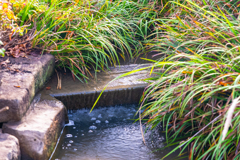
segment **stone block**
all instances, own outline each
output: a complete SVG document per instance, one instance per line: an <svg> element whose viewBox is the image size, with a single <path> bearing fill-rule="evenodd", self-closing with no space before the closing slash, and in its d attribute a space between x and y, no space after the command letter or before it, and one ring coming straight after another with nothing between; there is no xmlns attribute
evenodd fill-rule
<svg viewBox="0 0 240 160"><path fill-rule="evenodd" d="M19 160L21 159L20 152L19 142L17 138L13 136L8 134L4 134L0 133L0 159L3 160Z"/></svg>
<svg viewBox="0 0 240 160"><path fill-rule="evenodd" d="M65 116L66 112L65 107L60 101L48 100L41 101L32 103L28 111L21 121L17 122L9 122L4 124L2 129L3 133L7 133L13 135L18 138L20 144L21 154L23 160L47 160L51 155L52 151L53 151L59 136L65 124Z"/></svg>
<svg viewBox="0 0 240 160"><path fill-rule="evenodd" d="M24 58L20 57L18 58L14 58L8 57L0 58L0 110L8 106L10 110L5 110L0 112L0 122L17 121L21 120L21 119L27 111L30 105L32 100L35 95L53 73L55 61L53 56L49 54L45 54L43 55L33 56L29 55L28 58Z"/></svg>

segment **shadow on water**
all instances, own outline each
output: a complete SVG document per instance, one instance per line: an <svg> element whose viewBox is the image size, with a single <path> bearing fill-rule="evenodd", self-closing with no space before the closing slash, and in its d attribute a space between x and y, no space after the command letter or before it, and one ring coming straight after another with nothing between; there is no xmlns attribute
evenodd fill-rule
<svg viewBox="0 0 240 160"><path fill-rule="evenodd" d="M165 134L160 131L161 127L157 130L153 131L147 131L145 135L147 145L145 146L142 141L139 123L134 123L134 115L138 109L136 105L128 105L124 106L105 107L94 109L93 112L89 113L90 109L82 109L73 111L69 111L69 117L71 124L65 128L55 152L53 155L52 160L60 159L61 160L158 160L171 151L173 147L153 152L154 150L165 147ZM165 159L167 160L172 160L177 159L178 152L176 152ZM186 158L181 158L185 160Z"/></svg>

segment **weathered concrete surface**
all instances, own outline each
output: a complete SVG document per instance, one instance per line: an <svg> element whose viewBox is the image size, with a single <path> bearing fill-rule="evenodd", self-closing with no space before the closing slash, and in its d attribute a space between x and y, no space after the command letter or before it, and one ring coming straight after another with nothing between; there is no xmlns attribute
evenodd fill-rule
<svg viewBox="0 0 240 160"><path fill-rule="evenodd" d="M76 79L75 82L70 73L62 74L62 90L56 89L58 81L55 74L46 86L52 89L48 90L44 89L41 91L44 100L44 95L50 95L62 101L68 109L74 109L87 108L92 107L95 101L101 92L104 87L109 83L109 84L99 100L96 106L106 106L126 104L138 103L142 95L144 89L147 85L147 83L139 80L139 79L143 79L149 77L148 73L143 71L135 73L125 77L121 78L110 83L113 79L123 74L133 70L142 67L146 67L150 64L138 65L136 64L124 65L114 68L115 67L110 67L110 71L105 72L101 72L97 74L97 81L94 79L89 79L88 83L83 83Z"/></svg>
<svg viewBox="0 0 240 160"><path fill-rule="evenodd" d="M20 144L21 154L23 160L47 160L50 156L56 144L58 138L65 124L65 120L66 110L64 106L60 101L56 100L49 100L39 101L39 97L36 97L30 107L28 111L21 121L17 122L12 122L4 123L2 129L3 133L7 133L13 135L18 138Z"/></svg>
<svg viewBox="0 0 240 160"><path fill-rule="evenodd" d="M21 158L20 151L19 142L17 138L13 136L8 134L4 134L0 133L0 160L20 160Z"/></svg>
<svg viewBox="0 0 240 160"><path fill-rule="evenodd" d="M26 112L36 92L43 86L46 81L51 75L54 69L54 57L49 54L40 55L34 56L29 55L28 58L11 58L11 57L0 58L0 109L1 109L7 106L9 107L9 110L0 113L0 122L15 121L19 121ZM9 61L5 61L8 59L9 58Z"/></svg>

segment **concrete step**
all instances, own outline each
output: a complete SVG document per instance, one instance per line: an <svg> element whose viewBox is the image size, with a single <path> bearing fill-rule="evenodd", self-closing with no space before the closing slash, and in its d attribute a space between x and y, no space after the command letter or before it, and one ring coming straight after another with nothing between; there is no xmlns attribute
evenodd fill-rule
<svg viewBox="0 0 240 160"><path fill-rule="evenodd" d="M0 57L0 111L1 109L0 116L0 122L16 121L20 121L21 119L27 111L33 98L46 81L52 74L54 70L54 66L55 62L53 56L49 54L45 54L43 55L39 55L33 56L29 55L28 58L24 58L20 57L19 58L5 57L4 58Z"/></svg>
<svg viewBox="0 0 240 160"><path fill-rule="evenodd" d="M59 137L62 130L65 124L66 118L66 110L64 106L60 101L56 100L40 100L40 96L37 96L33 101L28 111L25 116L20 120L22 121L4 123L2 128L2 132L10 134L14 136L18 139L20 144L21 156L23 160L46 160L50 157Z"/></svg>
<svg viewBox="0 0 240 160"><path fill-rule="evenodd" d="M147 85L147 83L139 80L139 79L143 79L149 77L149 73L148 75L147 72L143 71L135 73L111 82L113 79L123 74L138 68L142 67L146 67L151 64L137 65L139 64L132 64L128 65L124 65L115 67L110 67L110 70L106 72L101 72L97 74L97 80L93 78L89 79L88 83L83 83L76 79L74 82L71 73L62 74L61 83L62 89L57 89L58 80L55 74L50 81L45 85L50 89L48 90L44 89L41 91L43 99L45 95L50 95L54 97L63 102L68 109L91 108L101 92L104 87L108 84L108 86L97 103L96 107L101 106L108 106L117 105L138 103L143 93L144 89Z"/></svg>

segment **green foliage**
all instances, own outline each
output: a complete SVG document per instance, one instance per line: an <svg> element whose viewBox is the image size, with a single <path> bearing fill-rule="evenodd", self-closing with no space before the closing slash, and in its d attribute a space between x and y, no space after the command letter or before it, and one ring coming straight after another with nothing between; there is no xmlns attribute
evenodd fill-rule
<svg viewBox="0 0 240 160"><path fill-rule="evenodd" d="M111 1L107 0L93 1L86 0L80 1L75 1L53 0L49 2L42 1L38 2L34 1L30 1L23 9L18 12L18 16L21 20L21 25L30 23L31 25L28 29L36 27L38 34L33 41L33 46L41 49L54 55L58 61L58 66L70 69L75 76L78 76L79 79L83 77L86 80L90 74L90 69L94 69L95 71L107 69L109 65L115 65L119 63L119 57L125 59L126 55L130 58L138 54L139 51L143 49L141 41L145 39L150 32L149 26L152 24L147 21L154 19L157 15L158 10L154 9L155 4L142 2L140 3L126 0L120 1ZM39 9L40 6L45 9Z"/></svg>
<svg viewBox="0 0 240 160"><path fill-rule="evenodd" d="M3 58L5 55L5 50L6 49L2 48L0 50L0 54ZM1 42L1 41L0 40L0 42Z"/></svg>
<svg viewBox="0 0 240 160"><path fill-rule="evenodd" d="M177 8L172 8L174 11L167 17L155 20L162 23L159 26L159 31L155 33L156 38L150 39L146 48L150 50L158 50L159 54L163 57L153 65L150 72L156 76L145 80L150 83L144 94L142 109L146 109L142 115L143 119L149 117L147 122L149 127L153 128L162 123L165 129L168 145L179 144L178 148L183 149L189 147L189 155L190 159L239 159L240 152L239 147L239 128L240 124L239 117L240 109L238 105L239 100L234 111L233 117L229 117L227 113L232 104L233 100L240 96L240 68L239 60L240 56L239 35L240 31L238 18L234 12L239 12L236 7L232 6L228 7L228 2L214 1L193 1L187 0L181 3L177 2L170 2ZM224 127L227 117L232 122L229 128ZM226 136L223 140L223 130L228 131Z"/></svg>

